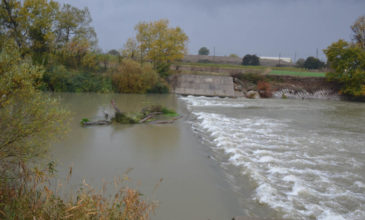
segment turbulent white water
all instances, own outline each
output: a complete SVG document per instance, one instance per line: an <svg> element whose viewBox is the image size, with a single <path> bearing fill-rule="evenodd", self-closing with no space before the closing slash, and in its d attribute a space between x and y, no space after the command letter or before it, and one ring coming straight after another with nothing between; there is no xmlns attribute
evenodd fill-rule
<svg viewBox="0 0 365 220"><path fill-rule="evenodd" d="M239 170L239 175L247 177L256 184L252 199L258 203L265 204L282 214L282 218L297 219L365 219L365 104L328 101L270 100L227 99L188 96L181 98L187 105L189 111L193 114L192 121L193 130L207 142L215 154L221 154L225 156L226 160L219 161L222 165L227 163ZM230 169L225 169L229 176Z"/></svg>

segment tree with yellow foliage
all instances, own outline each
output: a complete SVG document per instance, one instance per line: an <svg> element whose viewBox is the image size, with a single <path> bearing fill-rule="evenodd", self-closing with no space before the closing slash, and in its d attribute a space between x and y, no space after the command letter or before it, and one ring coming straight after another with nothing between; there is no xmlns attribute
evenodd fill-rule
<svg viewBox="0 0 365 220"><path fill-rule="evenodd" d="M154 68L159 72L161 76L166 76L168 73L169 67L172 62L176 60L182 59L186 53L187 49L186 45L188 40L187 36L180 27L170 28L169 25L169 20L164 19L153 22L142 22L136 25L135 29L137 32L136 39L135 43L136 43L137 50L132 50L136 53L134 56L139 58L142 63L147 61L152 63Z"/></svg>

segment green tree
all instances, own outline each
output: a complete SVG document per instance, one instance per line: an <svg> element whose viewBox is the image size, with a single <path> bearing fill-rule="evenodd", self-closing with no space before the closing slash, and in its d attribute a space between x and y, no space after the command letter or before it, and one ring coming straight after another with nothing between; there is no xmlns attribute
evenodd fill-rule
<svg viewBox="0 0 365 220"><path fill-rule="evenodd" d="M40 63L47 62L47 54L53 46L55 37L53 31L53 22L56 16L58 8L58 3L51 1L50 2L43 0L27 0L23 1L7 0L3 0L0 4L0 15L2 35L14 39L21 51L22 55L26 54L30 54L35 62Z"/></svg>
<svg viewBox="0 0 365 220"><path fill-rule="evenodd" d="M242 60L242 65L249 65L256 66L260 65L260 61L258 56L254 55L252 55L248 54L244 56Z"/></svg>
<svg viewBox="0 0 365 220"><path fill-rule="evenodd" d="M365 49L365 16L360 16L362 17L359 17L351 27L351 28L353 32L353 39L360 48Z"/></svg>
<svg viewBox="0 0 365 220"><path fill-rule="evenodd" d="M94 29L90 26L91 20L90 14L87 8L81 10L66 4L61 8L57 2L50 0L26 0L22 1L18 0L2 0L0 4L0 38L4 39L11 38L15 40L20 50L22 56L30 55L35 63L40 64L46 64L54 60L58 61L59 55L65 56L67 49L70 45L79 42L85 45L83 41L87 41L88 51L92 51L96 45L96 35ZM82 57L77 60L81 62Z"/></svg>
<svg viewBox="0 0 365 220"><path fill-rule="evenodd" d="M42 68L31 64L30 62L22 60L16 47L13 43L8 41L5 44L0 53L0 119L0 173L6 176L7 170L16 164L24 163L33 158L41 156L46 152L49 140L56 137L65 131L65 124L67 112L60 107L57 100L39 92L36 88L42 76L43 72Z"/></svg>
<svg viewBox="0 0 365 220"><path fill-rule="evenodd" d="M317 58L311 56L309 57L305 60L305 61L303 65L304 68L309 69L320 69L324 67L325 65L325 63L321 61Z"/></svg>
<svg viewBox="0 0 365 220"><path fill-rule="evenodd" d="M90 46L96 46L97 41L95 32L94 28L90 26L92 19L89 11L86 7L83 9L79 9L68 4L64 4L62 8L58 11L55 22L55 27L56 41L59 46L63 46L75 38L80 39L88 39Z"/></svg>
<svg viewBox="0 0 365 220"><path fill-rule="evenodd" d="M328 47L324 52L326 54L331 71L327 75L327 79L340 83L341 87L341 94L357 97L361 96L365 96L365 50L356 45L349 44L349 43L343 40L339 40Z"/></svg>
<svg viewBox="0 0 365 220"><path fill-rule="evenodd" d="M132 52L135 51L140 58L141 62L148 61L152 62L155 69L159 72L161 76L166 76L168 73L170 64L174 61L178 60L183 58L186 51L186 44L188 40L187 36L180 27L172 28L169 27L169 21L163 19L157 21L148 23L144 22L138 24L135 28L136 32L137 30L136 41L137 51L131 50Z"/></svg>
<svg viewBox="0 0 365 220"><path fill-rule="evenodd" d="M209 55L210 52L208 48L207 47L203 47L199 49L198 54L201 55Z"/></svg>

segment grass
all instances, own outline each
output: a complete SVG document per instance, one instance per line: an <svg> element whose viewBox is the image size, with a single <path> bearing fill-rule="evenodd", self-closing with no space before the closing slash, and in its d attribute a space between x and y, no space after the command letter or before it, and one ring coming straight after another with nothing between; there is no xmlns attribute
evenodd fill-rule
<svg viewBox="0 0 365 220"><path fill-rule="evenodd" d="M90 219L90 220L97 219L105 220L109 219L132 220L148 220L155 209L158 203L146 200L139 191L129 188L125 181L129 178L115 178L113 182L109 184L105 183L101 189L96 189L90 186L84 181L79 190L70 194L72 198L66 199L62 198L70 196L61 196L62 189L58 189L64 184L59 183L56 190L51 184L53 175L46 170L35 169L31 170L27 169L24 164L18 169L22 171L17 174L14 179L1 179L0 184L0 219L53 219L58 220L65 219L69 220ZM65 184L69 184L68 182L72 173L71 167Z"/></svg>
<svg viewBox="0 0 365 220"><path fill-rule="evenodd" d="M325 77L326 73L322 72L309 72L295 71L277 70L273 70L269 73L272 75L282 75L291 76L308 77Z"/></svg>
<svg viewBox="0 0 365 220"><path fill-rule="evenodd" d="M302 68L292 67L278 67L256 66L247 66L231 64L227 64L207 63L185 63L179 62L181 63L176 63L174 64L183 66L202 67L214 67L222 69L231 69L250 70L263 71L260 73L268 73L271 75L285 75L289 76L310 77L325 77L325 73L323 72L319 72ZM202 72L202 73L210 75L216 75L218 74L217 73L210 72L206 71ZM223 74L219 74L217 75L222 75Z"/></svg>
<svg viewBox="0 0 365 220"><path fill-rule="evenodd" d="M294 67L277 67L257 66L246 66L234 64L228 64L208 63L190 63L178 62L180 63L175 63L175 65L189 66L208 67L226 68L229 69L246 69L263 70L267 69L278 70L286 71L305 72L315 72L315 71L302 68Z"/></svg>

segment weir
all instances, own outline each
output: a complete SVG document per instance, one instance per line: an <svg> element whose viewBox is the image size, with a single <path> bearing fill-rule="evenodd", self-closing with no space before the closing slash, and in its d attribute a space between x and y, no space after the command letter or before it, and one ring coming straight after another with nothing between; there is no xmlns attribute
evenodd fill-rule
<svg viewBox="0 0 365 220"><path fill-rule="evenodd" d="M197 75L178 75L175 90L176 94L186 95L209 96L231 97L235 97L234 89L233 78L229 76L219 76Z"/></svg>

